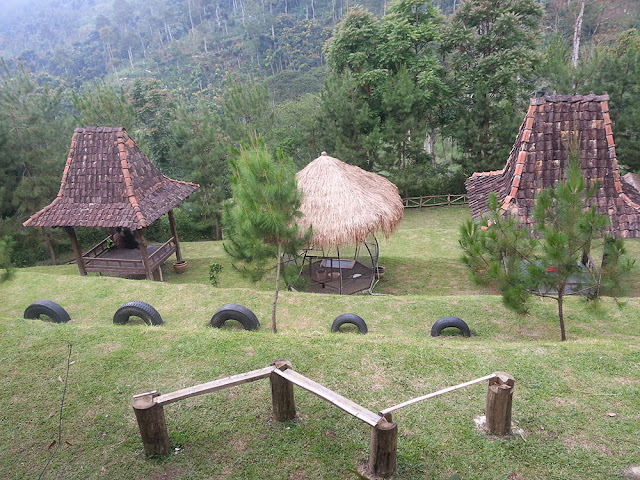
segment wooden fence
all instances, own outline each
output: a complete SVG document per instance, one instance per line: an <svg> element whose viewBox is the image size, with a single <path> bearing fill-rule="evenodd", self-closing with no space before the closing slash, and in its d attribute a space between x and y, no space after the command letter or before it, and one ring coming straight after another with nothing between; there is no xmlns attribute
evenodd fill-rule
<svg viewBox="0 0 640 480"><path fill-rule="evenodd" d="M286 421L294 418L296 414L293 385L296 385L312 393L370 426L371 433L368 469L365 473L377 478L388 478L394 474L397 461L397 424L392 421L391 412L426 400L442 394L485 381L489 381L486 399L486 425L489 432L498 435L506 435L511 433L511 404L513 395L514 379L509 374L498 372L401 403L375 413L294 371L291 363L285 360L277 360L268 367L216 380L163 395L156 391L148 392L133 396L132 403L146 455L165 454L170 453L170 445L164 413L163 406L187 398L266 378L270 378L273 414L276 421Z"/></svg>
<svg viewBox="0 0 640 480"><path fill-rule="evenodd" d="M464 194L458 195L446 194L448 195L437 195L414 197L410 197L402 199L403 204L405 208L436 207L434 206L464 205L469 203L468 195Z"/></svg>

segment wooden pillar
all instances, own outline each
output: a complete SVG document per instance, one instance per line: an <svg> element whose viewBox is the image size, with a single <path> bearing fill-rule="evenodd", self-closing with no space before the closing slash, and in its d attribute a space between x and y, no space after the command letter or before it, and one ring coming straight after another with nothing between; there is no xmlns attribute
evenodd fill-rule
<svg viewBox="0 0 640 480"><path fill-rule="evenodd" d="M183 260L180 246L178 238L176 223L174 215L172 210L169 210L168 215L169 223L171 234L174 239L176 246L176 260L181 261Z"/></svg>
<svg viewBox="0 0 640 480"><path fill-rule="evenodd" d="M154 403L153 399L161 394L159 392L153 391L133 396L132 401L132 406L134 410L138 424L144 448L145 454L149 455L164 454L168 454L170 450L170 446L163 408L163 406Z"/></svg>
<svg viewBox="0 0 640 480"><path fill-rule="evenodd" d="M496 377L490 378L486 398L486 407L485 411L486 417L486 425L489 432L501 436L511 434L511 417L512 407L513 389L515 381L511 375L501 372L496 372Z"/></svg>
<svg viewBox="0 0 640 480"><path fill-rule="evenodd" d="M135 230L135 235L141 254L142 260L144 267L147 280L154 280L154 276L151 267L145 240L141 230Z"/></svg>
<svg viewBox="0 0 640 480"><path fill-rule="evenodd" d="M396 469L397 461L397 424L387 420L386 416L381 418L377 425L371 428L371 435L369 465L369 473L377 477L387 478L393 475Z"/></svg>
<svg viewBox="0 0 640 480"><path fill-rule="evenodd" d="M275 373L271 373L270 377L270 381L272 397L273 414L276 421L281 421L292 420L296 414L294 394L293 387L293 383ZM277 360L271 364L280 370L284 370L293 368L291 362L284 360Z"/></svg>
<svg viewBox="0 0 640 480"><path fill-rule="evenodd" d="M72 248L75 256L79 271L82 276L86 276L87 274L86 268L80 247L73 227L64 227L64 229L67 233L70 239Z"/></svg>

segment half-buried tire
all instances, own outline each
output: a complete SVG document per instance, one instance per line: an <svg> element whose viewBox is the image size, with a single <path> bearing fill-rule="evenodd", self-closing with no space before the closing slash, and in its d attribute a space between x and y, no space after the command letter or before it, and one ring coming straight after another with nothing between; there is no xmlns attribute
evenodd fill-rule
<svg viewBox="0 0 640 480"><path fill-rule="evenodd" d="M244 306L236 304L228 304L219 308L215 313L211 319L211 326L217 328L221 328L227 320L234 320L238 322L243 326L245 330L255 330L260 326L259 322L255 314L250 310Z"/></svg>
<svg viewBox="0 0 640 480"><path fill-rule="evenodd" d="M335 333L340 331L340 327L345 324L352 324L356 326L361 334L366 334L368 331L367 325L363 319L357 315L349 313L347 313L339 316L334 320L331 329L332 332Z"/></svg>
<svg viewBox="0 0 640 480"><path fill-rule="evenodd" d="M66 310L58 304L49 300L37 300L27 307L23 316L26 319L40 319L41 315L44 315L50 318L54 323L65 323L70 321L70 317Z"/></svg>
<svg viewBox="0 0 640 480"><path fill-rule="evenodd" d="M137 301L131 301L121 306L115 313L113 319L113 324L126 324L130 319L130 317L139 317L148 325L159 325L163 323L163 321L160 315L155 308L145 302Z"/></svg>
<svg viewBox="0 0 640 480"><path fill-rule="evenodd" d="M457 317L443 317L436 321L433 325L431 331L431 336L434 337L440 336L442 330L452 327L460 330L464 336L469 337L471 336L470 330L467 324L461 319Z"/></svg>

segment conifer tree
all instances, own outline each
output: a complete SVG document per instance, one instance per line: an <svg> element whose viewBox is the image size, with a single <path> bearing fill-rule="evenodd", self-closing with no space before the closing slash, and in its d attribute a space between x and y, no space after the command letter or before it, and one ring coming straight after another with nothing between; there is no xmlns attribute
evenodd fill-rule
<svg viewBox="0 0 640 480"><path fill-rule="evenodd" d="M229 159L233 197L231 202L227 204L224 213L225 237L224 248L235 261L234 267L254 281L258 281L276 264L275 292L272 311L272 331L277 334L276 311L284 254L295 254L297 250L304 246L306 239L300 232L295 220L299 216L300 198L295 179L295 168L292 160L280 152L272 156L262 142L254 137L250 145L239 149Z"/></svg>
<svg viewBox="0 0 640 480"><path fill-rule="evenodd" d="M570 145L569 161L566 171L566 178L550 188L543 190L537 197L533 215L536 222L531 235L519 225L516 219L502 211L495 193L491 194L488 205L490 213L484 220L482 228L470 221L461 227L460 244L464 251L462 261L471 268L472 278L480 284L495 285L502 294L506 306L520 312L525 312L528 298L533 295L556 300L562 341L567 339L564 318L564 296L571 294L579 294L590 299L596 299L602 293L615 297L620 293L624 276L630 269L632 262L621 258L625 253L623 240L607 237L608 218L596 211L596 206L589 203L598 185L589 186L582 175L576 145ZM596 239L604 239L603 256L601 262L594 262L590 257Z"/></svg>

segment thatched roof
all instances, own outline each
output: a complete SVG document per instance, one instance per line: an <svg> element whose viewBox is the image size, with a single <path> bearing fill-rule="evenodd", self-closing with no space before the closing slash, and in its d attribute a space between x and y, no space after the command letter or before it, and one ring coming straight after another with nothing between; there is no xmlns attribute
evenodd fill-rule
<svg viewBox="0 0 640 480"><path fill-rule="evenodd" d="M61 182L59 193L52 203L30 217L23 225L28 226L63 227L89 226L112 227L122 226L135 230L146 227L179 204L198 188L196 184L169 179L156 168L141 151L123 128L105 127L86 127L75 130Z"/></svg>
<svg viewBox="0 0 640 480"><path fill-rule="evenodd" d="M386 238L393 232L403 217L403 205L396 186L385 178L329 156L324 151L321 156L310 163L297 174L297 185L302 194L301 210L303 217L297 222L304 231L312 226L313 237L311 241L314 246L323 248L345 244L353 244L364 241L371 233L382 232Z"/></svg>
<svg viewBox="0 0 640 480"><path fill-rule="evenodd" d="M532 212L537 194L543 189L550 187L563 178L568 161L568 142L573 137L579 139L579 153L583 176L590 181L598 181L597 194L589 201L597 206L598 211L611 219L610 234L625 238L640 238L640 193L632 184L622 181L619 173L608 103L609 95L584 95L550 96L532 99L527 113L505 167L499 171L475 173L466 182L471 212L474 218L478 218L487 211L486 205L490 192L496 192L503 209L517 215L521 223L529 226L533 224Z"/></svg>

